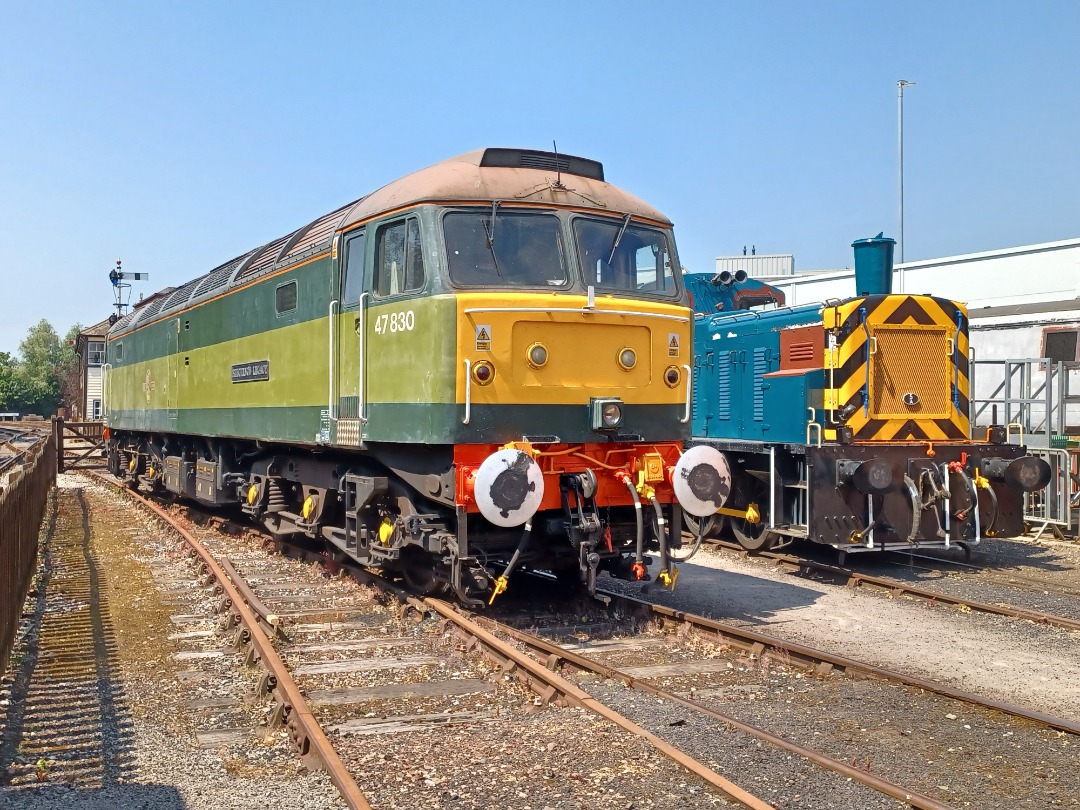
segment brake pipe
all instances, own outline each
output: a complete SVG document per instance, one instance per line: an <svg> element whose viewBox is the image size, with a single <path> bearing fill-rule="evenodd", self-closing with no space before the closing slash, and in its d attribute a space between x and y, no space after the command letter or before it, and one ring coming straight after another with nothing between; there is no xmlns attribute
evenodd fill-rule
<svg viewBox="0 0 1080 810"><path fill-rule="evenodd" d="M705 531L705 518L698 518L698 529L694 545L685 557L680 557L675 554L673 550L670 553L670 558L677 562L682 563L689 561L700 549L703 542Z"/></svg>
<svg viewBox="0 0 1080 810"><path fill-rule="evenodd" d="M643 557L643 542L644 528L641 502L631 477L627 471L619 470L614 477L625 484L629 490L634 503L636 527L635 562L632 567L632 571L637 579L643 579L645 572Z"/></svg>
<svg viewBox="0 0 1080 810"><path fill-rule="evenodd" d="M522 553L527 545L532 529L532 524L531 519L525 523L525 528L517 546L510 560L502 573L495 581L492 594L489 600L489 606L494 603L495 598L506 590L508 583L508 578L517 564Z"/></svg>
<svg viewBox="0 0 1080 810"><path fill-rule="evenodd" d="M661 506L654 493L650 493L649 497L655 512L657 519L661 561L661 569L656 578L666 587L673 591L678 577L678 568L672 566L667 547L667 531Z"/></svg>

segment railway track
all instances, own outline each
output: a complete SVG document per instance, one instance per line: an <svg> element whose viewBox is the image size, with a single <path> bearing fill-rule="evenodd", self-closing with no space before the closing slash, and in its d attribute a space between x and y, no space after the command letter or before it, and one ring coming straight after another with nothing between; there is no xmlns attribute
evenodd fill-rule
<svg viewBox="0 0 1080 810"><path fill-rule="evenodd" d="M1010 571L1006 573L993 572L984 566L962 561L920 554L904 554L900 552L890 552L890 556L899 556L903 559L890 563L900 565L932 573L940 573L941 567L951 567L961 570L960 576L968 581L986 581L1009 587L1041 593L1057 593L1067 596L1080 597L1080 587L1043 577L1037 577ZM922 560L935 565L914 566L914 560ZM908 558L911 563L902 560Z"/></svg>
<svg viewBox="0 0 1080 810"><path fill-rule="evenodd" d="M552 701L590 711L599 720L582 722L580 714L568 719L577 730L570 740L587 740L601 726L612 723L618 730L606 732L621 751L647 746L692 777L699 801L685 806L711 806L717 796L760 810L773 806L632 722L440 600L420 600L403 593L392 584L361 570L350 572L369 588L329 588L339 582L316 576L320 588L277 565L285 557L241 553L218 559L219 551L156 504L127 493L181 536L191 552L205 587L220 589L218 607L228 618L233 646L244 651L244 662L265 668L259 687L274 699L273 723L283 723L306 765L326 770L349 807L371 807L359 780L371 772L370 746L353 742L377 735L426 731L443 744L453 728L489 725L503 738L526 732L504 712L505 696L493 698L500 680L510 675L534 693L522 718L529 723L534 710ZM432 654L432 625L439 629L436 638L452 625L458 661ZM229 728L203 734L216 743L227 741ZM568 739L551 737L547 744L568 747ZM550 713L555 726L565 732L566 723ZM628 734L638 742L625 742Z"/></svg>
<svg viewBox="0 0 1080 810"><path fill-rule="evenodd" d="M35 430L6 426L0 428L0 476L4 475L11 469L20 463L28 451L44 439L43 429ZM0 484L5 479L0 478Z"/></svg>
<svg viewBox="0 0 1080 810"><path fill-rule="evenodd" d="M606 704L616 683L648 694L652 700L687 711L736 735L747 735L784 756L797 757L826 772L839 783L830 788L839 795L845 780L904 805L923 808L949 808L947 801L905 786L916 775L900 773L893 781L874 771L874 757L862 742L846 748L833 740L822 746L816 738L795 743L796 733L773 730L708 702L708 696L733 685L724 683L726 674L747 670L736 662L756 662L751 669L774 667L796 673L803 684L826 690L834 688L837 674L852 676L879 689L904 687L913 706L920 704L913 694L932 693L950 707L941 715L955 718L956 702L979 708L983 733L1030 734L1035 726L1072 735L1080 734L1079 725L846 658L831 655L740 628L609 593L611 609L578 630L578 635L602 624L602 635L615 637L600 641L597 654L586 654L589 644L560 643L499 623L488 617L471 617L438 600L417 600L360 570L354 576L389 594L398 606L383 628L382 644L371 644L371 621L300 621L329 611L324 604L296 608L312 595L274 571L241 561L219 563L220 572L237 592L222 599L222 608L229 611L238 600L248 607L254 623L235 634L238 647L250 636L273 636L303 685L297 687L316 707L302 708L294 692L276 699L279 718L287 722L299 712L304 719L320 714L335 736L382 734L394 726L448 728L458 722L475 724L490 719L468 709L459 717L436 712L387 715L385 709L375 718L350 716L349 706L377 696L386 701L420 694L431 700L452 695L460 700L473 688L483 691L484 678L463 678L450 687L446 681L398 683L395 690L376 686L320 687L317 677L356 676L356 660L305 664L302 655L315 652L349 655L361 649L393 650L392 658L404 672L435 663L423 649L409 649L415 642L392 628L404 612L414 616L418 626L436 614L459 636L458 648L465 653L481 649L500 671L513 674L534 691L539 706L552 701L587 708L642 738L716 790L750 807L768 806L765 801L731 782L710 766L710 748L698 749L645 719L639 724ZM664 665L635 664L627 655L651 647L631 637L623 617L649 615L675 638L688 627L714 656L718 649L734 651L737 657L716 667L717 658L694 660L692 656ZM561 662L603 678L602 700L575 679L551 675ZM312 750L312 731L289 726L298 751ZM366 636L362 639L329 636L336 622L338 630ZM1019 732L1000 719L1003 714L1027 724ZM263 682L276 689L284 676L277 672ZM331 769L323 755L315 745L317 764ZM510 617L509 622L535 621L535 609L528 619ZM865 797L853 798L854 806L867 806ZM262 652L247 653L249 660L261 660ZM319 635L318 642L304 641L304 635Z"/></svg>
<svg viewBox="0 0 1080 810"><path fill-rule="evenodd" d="M840 581L852 588L862 587L886 591L895 596L907 596L924 600L931 603L955 606L960 609L1020 619L1080 632L1080 618L1057 614L1006 603L988 602L936 589L911 584L894 577L875 576L857 571L848 566L830 564L805 557L781 552L768 551L757 553L753 556L770 561L793 573L831 578ZM725 541L711 540L710 547L747 556L746 551L736 543ZM1009 576L992 577L999 585L1009 586Z"/></svg>

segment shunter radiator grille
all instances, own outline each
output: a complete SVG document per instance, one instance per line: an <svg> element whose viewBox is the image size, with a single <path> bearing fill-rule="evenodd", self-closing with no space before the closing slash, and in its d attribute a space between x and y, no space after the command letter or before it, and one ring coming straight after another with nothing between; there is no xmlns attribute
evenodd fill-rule
<svg viewBox="0 0 1080 810"><path fill-rule="evenodd" d="M876 352L871 356L869 409L871 417L880 419L901 418L943 418L948 416L951 377L950 373L951 361L947 354L948 335L946 329L932 326L893 326L879 325L872 331L876 341Z"/></svg>

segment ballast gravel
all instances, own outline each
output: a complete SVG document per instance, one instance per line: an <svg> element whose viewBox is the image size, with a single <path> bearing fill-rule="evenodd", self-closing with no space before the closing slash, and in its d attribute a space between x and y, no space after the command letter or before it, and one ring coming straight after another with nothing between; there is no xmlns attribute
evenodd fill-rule
<svg viewBox="0 0 1080 810"><path fill-rule="evenodd" d="M786 573L764 559L747 559L704 548L689 562L682 564L675 592L652 587L645 598L667 606L761 631L777 637L1075 721L1080 721L1080 634L1019 619L989 615L867 589L853 589ZM642 598L641 586L604 578L599 581L604 586Z"/></svg>
<svg viewBox="0 0 1080 810"><path fill-rule="evenodd" d="M117 636L107 640L107 656L114 683L128 762L109 769L100 784L63 784L61 767L46 768L45 780L0 791L0 810L51 808L223 810L234 808L336 808L344 805L324 774L304 772L283 735L261 722L269 707L255 698L203 713L203 729L255 728L255 739L200 749L193 738L187 701L234 697L252 692L257 672L243 668L217 632L202 639L217 597L200 587L173 539L129 510L121 496L79 477L60 476L61 499L82 488L91 507L102 582L108 584ZM682 568L676 592L652 590L650 599L1045 711L1080 720L1080 664L1075 633L794 578L762 563L705 551ZM342 737L342 748L355 752L380 779L370 793L376 810L415 808L550 810L642 810L733 806L690 775L579 709L532 708L529 692L492 674L503 697L490 703L499 716L488 722L446 727L441 734ZM1078 806L1070 737L1007 723L877 684L806 682L782 669L742 672L717 707L813 747L827 726L837 756L847 754L847 744L888 751L886 761L860 760L854 764L905 782L957 807L992 809ZM891 808L905 805L673 705L590 676L575 676L586 690L779 808ZM478 676L429 621L415 627L456 672ZM232 558L258 564L262 551L222 539ZM997 788L998 776L1028 783L1027 792ZM904 733L917 726L931 739L916 741ZM303 579L304 566L298 561L286 581ZM658 654L674 659L685 652L677 646ZM1069 581L1071 566L1063 561L1056 573ZM637 594L638 586L602 581ZM4 682L0 700L9 700L11 683ZM687 683L670 683L672 691L689 690ZM878 718L876 725L859 720L869 713Z"/></svg>
<svg viewBox="0 0 1080 810"><path fill-rule="evenodd" d="M97 558L99 592L90 592L80 610L112 613L115 630L102 639L105 656L96 663L105 679L99 689L109 689L113 717L102 719L97 703L80 707L85 713L78 728L68 728L65 737L47 726L37 731L28 722L25 733L51 735L56 753L42 757L42 782L6 782L13 772L9 761L0 794L0 810L239 810L248 808L334 810L345 805L324 773L304 773L285 738L267 735L249 756L234 757L225 749L201 749L185 724L191 713L184 704L193 697L205 697L177 682L172 656L180 647L167 637L182 628L169 620L175 605L163 604L146 561L172 568L170 579L189 582L188 593L207 602L171 538L165 539L159 529L138 516L139 525L130 525L134 513L114 492L67 473L58 477L58 509L77 515L72 527L59 526L47 543L55 545L66 540L57 532L82 532L78 519L80 490L88 507L91 539L84 550ZM103 724L119 728L119 740L88 756L100 758L103 751L112 751L121 761L100 763L89 780L78 761L69 762L65 750L98 739ZM235 698L248 687L236 660L217 662L222 678L207 678L207 682L227 685L225 691ZM6 677L0 695L0 718L12 705L12 681ZM239 712L248 721L260 708L241 704ZM23 637L17 656L37 639ZM133 551L144 563L128 561ZM12 754L18 761L23 742ZM66 541L81 543L77 536Z"/></svg>

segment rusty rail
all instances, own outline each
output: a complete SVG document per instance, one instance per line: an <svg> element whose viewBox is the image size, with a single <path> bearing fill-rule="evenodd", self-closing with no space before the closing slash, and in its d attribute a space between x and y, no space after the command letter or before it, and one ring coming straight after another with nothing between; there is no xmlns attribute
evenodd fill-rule
<svg viewBox="0 0 1080 810"><path fill-rule="evenodd" d="M822 767L859 782L876 791L904 802L919 810L952 810L952 806L920 793L910 790L856 767L743 722L732 716L635 678L622 671L523 631L498 625L498 631L548 656L549 664L554 659L562 659L578 669L621 681L626 687L648 693L712 718L783 750L804 758Z"/></svg>
<svg viewBox="0 0 1080 810"><path fill-rule="evenodd" d="M572 703L588 709L609 721L645 740L670 759L741 804L754 810L771 810L772 806L737 785L599 701L576 685L550 670L544 665L482 628L469 618L460 614L448 603L438 599L426 598L420 604L460 627L468 634L503 658L528 673L529 677L554 689Z"/></svg>
<svg viewBox="0 0 1080 810"><path fill-rule="evenodd" d="M346 804L354 810L371 810L370 805L314 716L302 694L270 640L260 628L259 619L226 571L197 539L174 521L163 508L103 475L95 474L95 478L117 489L157 516L182 538L193 554L199 558L206 572L219 583L230 610L238 617L246 632L246 640L250 643L253 656L272 678L275 696L282 708L282 714L294 745L307 764L323 769L337 788Z"/></svg>
<svg viewBox="0 0 1080 810"><path fill-rule="evenodd" d="M55 437L49 436L29 446L24 452L22 467L9 473L7 485L0 488L0 673L6 671L26 596L36 568L40 528L50 492L55 485L56 469L54 462Z"/></svg>
<svg viewBox="0 0 1080 810"><path fill-rule="evenodd" d="M821 674L825 674L832 669L857 677L872 678L904 684L962 702L983 707L1021 718L1080 737L1080 723L978 695L922 678L820 650L802 644L642 600L632 596L598 589L598 592L626 605L648 610L657 616L711 631L723 641L758 656L773 653L787 660L799 663Z"/></svg>

